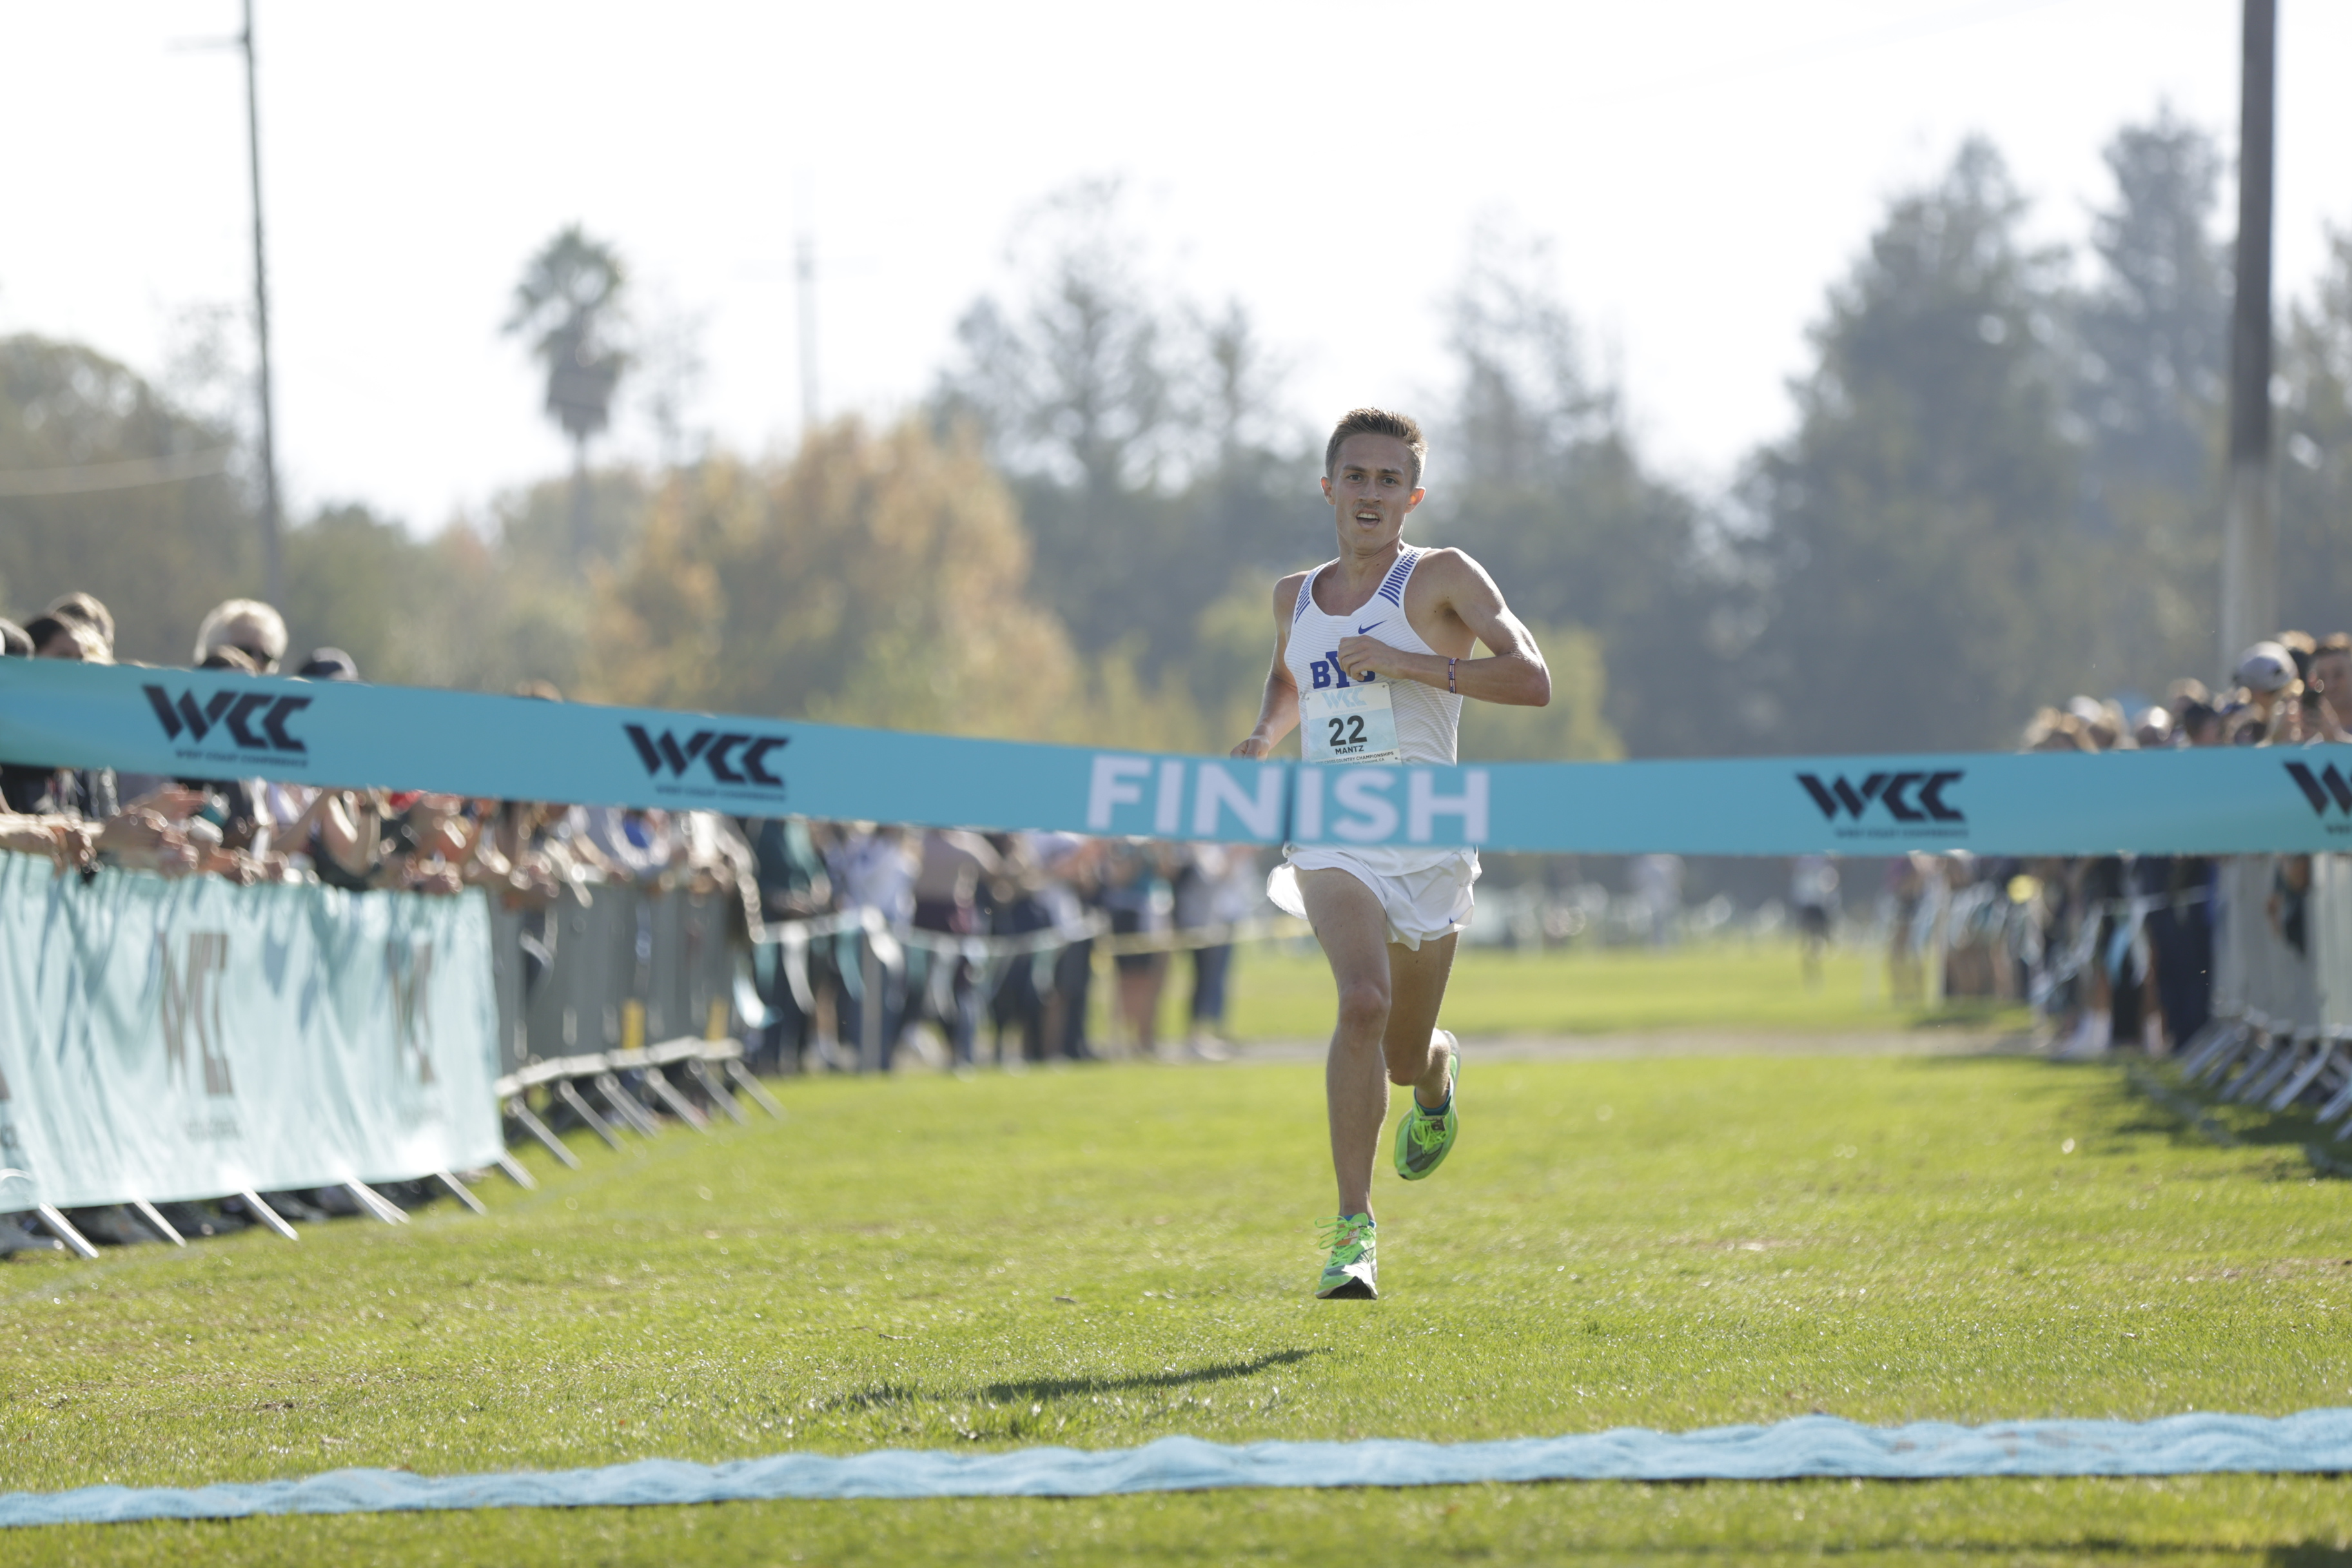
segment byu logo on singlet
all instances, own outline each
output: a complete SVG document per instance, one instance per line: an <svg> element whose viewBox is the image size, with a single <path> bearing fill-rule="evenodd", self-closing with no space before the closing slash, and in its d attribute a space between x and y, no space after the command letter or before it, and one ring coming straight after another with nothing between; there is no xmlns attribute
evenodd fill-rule
<svg viewBox="0 0 2352 1568"><path fill-rule="evenodd" d="M1334 688L1346 689L1352 684L1342 668L1337 652L1333 652L1313 662L1309 667L1313 689L1327 689Z"/></svg>

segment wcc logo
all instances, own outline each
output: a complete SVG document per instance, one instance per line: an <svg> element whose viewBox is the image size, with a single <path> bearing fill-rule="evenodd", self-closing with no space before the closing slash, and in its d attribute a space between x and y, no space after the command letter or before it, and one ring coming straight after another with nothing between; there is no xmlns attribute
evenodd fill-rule
<svg viewBox="0 0 2352 1568"><path fill-rule="evenodd" d="M430 940L412 941L397 935L385 942L384 961L391 1004L395 1049L401 1071L414 1070L415 1082L429 1085L436 1081L430 1049L430 985L433 971L434 949Z"/></svg>
<svg viewBox="0 0 2352 1568"><path fill-rule="evenodd" d="M235 1093L222 1016L223 986L228 965L228 933L225 931L193 931L184 936L184 964L174 965L169 938L159 934L155 942L162 973L161 1012L167 1072L176 1084L189 1078L191 1055L196 1059L206 1096L226 1098Z"/></svg>
<svg viewBox="0 0 2352 1568"><path fill-rule="evenodd" d="M2326 818L2331 805L2347 816L2352 816L2352 783L2331 763L2315 772L2301 761L2284 763L2285 770L2303 793L2316 816ZM2352 834L2352 823L2329 822L2324 826L2330 834Z"/></svg>
<svg viewBox="0 0 2352 1568"><path fill-rule="evenodd" d="M642 725L632 723L623 726L648 775L660 784L667 776L681 793L709 794L723 791L732 794L761 792L781 796L786 781L770 769L770 757L788 745L790 737L698 730L681 742L672 731L651 732ZM682 787L690 780L700 788L689 791Z"/></svg>
<svg viewBox="0 0 2352 1568"><path fill-rule="evenodd" d="M238 752L307 757L306 742L287 728L289 720L312 703L311 698L224 687L211 693L201 704L194 690L184 689L175 699L165 687L150 683L142 689L167 739L177 743L185 736L190 747L201 746L216 731Z"/></svg>
<svg viewBox="0 0 2352 1568"><path fill-rule="evenodd" d="M1966 836L1966 815L1945 799L1945 792L1962 779L1963 770L1871 773L1856 784L1839 774L1826 780L1812 773L1797 773L1796 779L1840 837Z"/></svg>

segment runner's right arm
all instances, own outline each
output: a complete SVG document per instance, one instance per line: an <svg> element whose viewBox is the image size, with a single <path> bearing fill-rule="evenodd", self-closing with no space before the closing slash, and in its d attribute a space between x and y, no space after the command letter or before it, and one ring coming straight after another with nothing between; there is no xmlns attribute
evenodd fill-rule
<svg viewBox="0 0 2352 1568"><path fill-rule="evenodd" d="M1271 665L1265 685L1257 722L1249 736L1231 750L1232 757L1259 761L1270 755L1275 745L1298 725L1300 698L1286 664L1286 639L1299 595L1309 575L1302 571L1281 579L1275 587L1273 607L1276 631Z"/></svg>

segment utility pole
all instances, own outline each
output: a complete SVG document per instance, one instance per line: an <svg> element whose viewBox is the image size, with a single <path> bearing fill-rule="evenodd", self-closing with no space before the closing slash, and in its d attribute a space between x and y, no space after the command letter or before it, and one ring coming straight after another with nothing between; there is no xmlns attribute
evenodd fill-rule
<svg viewBox="0 0 2352 1568"><path fill-rule="evenodd" d="M796 242L795 264L802 439L805 446L818 422L817 361L816 357L815 247L813 232L803 224Z"/></svg>
<svg viewBox="0 0 2352 1568"><path fill-rule="evenodd" d="M2276 0L2243 0L2242 120L2239 166L2239 226L2236 238L2231 352L2228 490L2221 571L2221 667L2226 679L2244 648L2276 630L2278 586L2274 496L2271 458L2272 270Z"/></svg>
<svg viewBox="0 0 2352 1568"><path fill-rule="evenodd" d="M266 269L252 0L243 0L244 26L238 41L244 52L247 89L249 159L253 237L253 273L257 357L258 435L262 490L263 543L268 601L282 609L284 587L281 510L276 466L268 305Z"/></svg>

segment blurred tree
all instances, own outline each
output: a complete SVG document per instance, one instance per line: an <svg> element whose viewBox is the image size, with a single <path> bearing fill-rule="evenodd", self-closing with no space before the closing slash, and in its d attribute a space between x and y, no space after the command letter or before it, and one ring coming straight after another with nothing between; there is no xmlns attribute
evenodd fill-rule
<svg viewBox="0 0 2352 1568"><path fill-rule="evenodd" d="M1741 487L1760 531L1748 549L1769 594L1753 666L1778 710L1774 750L1888 750L2009 745L2024 714L2090 676L2092 560L2077 527L2076 456L2061 433L2066 369L2052 345L2061 286L2059 256L2027 248L2019 232L2025 207L1992 147L1971 139L1936 184L1898 197L1811 336L1819 363L1795 387L1797 431L1754 459Z"/></svg>
<svg viewBox="0 0 2352 1568"><path fill-rule="evenodd" d="M261 567L250 500L232 472L222 471L238 440L233 426L184 414L125 366L80 345L21 335L0 339L0 592L17 618L29 617L63 592L83 589L104 600L116 618L118 658L165 664L185 664L203 613L221 599L258 590Z"/></svg>
<svg viewBox="0 0 2352 1568"><path fill-rule="evenodd" d="M1467 550L1489 568L1523 619L1557 626L1563 644L1594 658L1590 695L1607 710L1511 728L1560 736L1596 756L1622 742L1640 755L1720 752L1749 745L1725 642L1738 629L1729 558L1711 543L1694 500L1643 471L1614 392L1588 375L1572 321L1552 290L1549 247L1489 219L1473 234L1469 264L1449 304L1451 350L1458 373L1453 405L1433 432L1429 536ZM1605 658L1612 678L1601 681L1598 661Z"/></svg>
<svg viewBox="0 0 2352 1568"><path fill-rule="evenodd" d="M1083 729L1084 679L1061 627L1026 597L1029 549L1009 494L971 444L940 446L918 423L875 434L852 419L816 432L788 466L768 467L719 457L669 477L633 558L604 584L583 694L608 700L956 732L1047 738Z"/></svg>
<svg viewBox="0 0 2352 1568"><path fill-rule="evenodd" d="M528 263L517 286L505 331L528 338L532 352L545 363L548 378L545 410L574 445L572 567L583 570L588 559L591 528L586 444L606 428L617 382L630 360L618 340L627 271L610 245L588 237L576 223L557 233Z"/></svg>
<svg viewBox="0 0 2352 1568"><path fill-rule="evenodd" d="M2075 314L2082 354L2077 405L2090 429L2092 492L2097 500L2114 480L2159 484L2182 492L2200 492L2211 484L2214 417L2225 400L2229 284L2225 252L2210 230L2223 157L2210 137L2164 108L2145 126L2126 126L2103 153L2116 188L2113 205L2094 214L2090 247L2100 273Z"/></svg>
<svg viewBox="0 0 2352 1568"><path fill-rule="evenodd" d="M958 327L958 351L931 399L933 418L942 430L968 424L1011 481L1036 549L1035 592L1089 655L1120 654L1136 663L1136 678L1156 692L1187 681L1201 612L1225 590L1237 566L1287 566L1320 557L1311 470L1278 414L1278 370L1237 303L1212 317L1151 287L1116 182L1091 181L1056 195L1021 225L1010 260L1024 291L1015 303L984 296L968 310ZM1219 706L1226 694L1192 688L1198 703Z"/></svg>
<svg viewBox="0 0 2352 1568"><path fill-rule="evenodd" d="M293 659L324 645L350 652L369 682L504 692L524 679L550 679L565 689L575 684L589 630L589 598L584 588L487 542L461 520L432 538L421 538L358 503L325 507L287 537L287 615Z"/></svg>
<svg viewBox="0 0 2352 1568"><path fill-rule="evenodd" d="M559 579L585 593L587 577L572 573L573 540L580 536L579 496L575 479L542 480L499 494L468 525L493 544L499 560ZM635 467L617 463L591 468L586 476L586 554L593 561L614 567L627 559L644 531L661 480Z"/></svg>
<svg viewBox="0 0 2352 1568"><path fill-rule="evenodd" d="M2163 108L2149 123L2120 130L2104 153L2116 186L2113 205L2094 214L2091 244L2097 276L2074 310L2078 374L2073 400L2084 439L2084 521L2109 558L2099 577L2097 666L2116 680L2159 692L2167 675L2203 669L2209 661L2218 584L2220 489L2217 459L2225 401L2229 287L2225 252L2210 231L2223 156L2210 136Z"/></svg>
<svg viewBox="0 0 2352 1568"><path fill-rule="evenodd" d="M2352 232L2339 231L2329 236L2328 263L2311 300L2292 307L2279 366L2288 395L2280 417L2283 459L2280 465L2280 557L2283 615L2288 623L2321 635L2352 626Z"/></svg>
<svg viewBox="0 0 2352 1568"><path fill-rule="evenodd" d="M398 522L382 519L359 503L325 507L309 521L289 531L286 542L286 601L280 607L288 621L289 669L315 647L332 645L350 652L369 681L399 684L446 684L418 678L430 638L446 628L417 624L432 612L445 586L436 579L434 546L415 539Z"/></svg>

